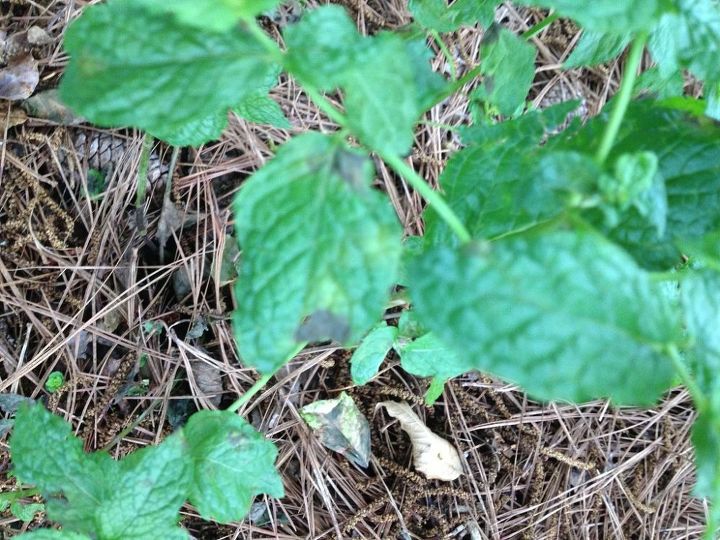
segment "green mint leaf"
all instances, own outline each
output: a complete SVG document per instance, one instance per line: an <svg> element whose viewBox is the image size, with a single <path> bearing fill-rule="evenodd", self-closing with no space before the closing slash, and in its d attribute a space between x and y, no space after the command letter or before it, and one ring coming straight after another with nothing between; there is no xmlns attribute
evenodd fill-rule
<svg viewBox="0 0 720 540"><path fill-rule="evenodd" d="M37 513L45 511L45 504L35 503L26 504L19 501L14 501L10 506L10 511L12 515L21 521L28 523L32 521Z"/></svg>
<svg viewBox="0 0 720 540"><path fill-rule="evenodd" d="M34 531L17 536L17 540L91 540L91 537L63 530L43 529L39 529Z"/></svg>
<svg viewBox="0 0 720 540"><path fill-rule="evenodd" d="M254 38L238 29L221 34L183 25L164 14L153 14L129 0L112 0L106 3L88 7L80 18L71 24L65 35L65 47L71 58L60 88L62 100L93 123L106 126L135 126L177 145L196 144L206 138L216 138L222 127L228 109L250 94L278 69Z"/></svg>
<svg viewBox="0 0 720 540"><path fill-rule="evenodd" d="M71 426L61 418L44 409L41 405L21 404L16 413L16 423L9 442L14 474L21 482L34 485L44 493L57 493L67 489L76 489L83 492L83 480L84 474L82 460L84 455L82 441L73 435Z"/></svg>
<svg viewBox="0 0 720 540"><path fill-rule="evenodd" d="M427 330L418 319L414 310L407 310L402 312L398 322L398 341L411 340L419 337L427 333ZM417 252L419 255L420 251Z"/></svg>
<svg viewBox="0 0 720 540"><path fill-rule="evenodd" d="M369 147L397 154L408 153L413 141L413 128L422 112L433 103L440 90L439 83L426 62L423 66L422 56L417 49L418 45L410 45L399 35L384 32L372 37L361 37L344 9L336 6L326 6L311 11L298 23L287 28L285 34L288 50L285 66L290 73L301 81L322 90L343 89L345 96L344 102L349 128ZM433 86L427 89L417 86L431 81Z"/></svg>
<svg viewBox="0 0 720 540"><path fill-rule="evenodd" d="M418 105L421 111L426 111L433 107L446 94L449 84L440 74L435 72L430 69L430 63L434 55L431 50L427 47L425 37L418 38L412 34L406 35L401 34L405 40L405 48L413 72L414 80L414 84L417 91L417 95Z"/></svg>
<svg viewBox="0 0 720 540"><path fill-rule="evenodd" d="M187 496L192 474L190 459L183 439L178 435L172 435L157 446L150 446L134 452L119 462L116 471L116 477L104 479L107 491L107 499L102 501L102 506L95 512L100 538L130 538L148 540L155 538L188 538L187 533L176 525L179 519L179 511Z"/></svg>
<svg viewBox="0 0 720 540"><path fill-rule="evenodd" d="M470 244L457 250L441 247L432 248L411 266L409 287L418 315L425 324L466 363L467 368L489 372L520 384L532 395L541 399L559 399L580 402L606 396L618 403L650 404L673 383L673 370L670 361L657 351L679 339L679 317L661 290L623 251L596 235L566 232L557 232L499 241L488 246Z"/></svg>
<svg viewBox="0 0 720 540"><path fill-rule="evenodd" d="M446 380L437 377L432 379L430 384L425 394L424 399L426 405L430 406L434 405L437 400L443 393Z"/></svg>
<svg viewBox="0 0 720 540"><path fill-rule="evenodd" d="M536 51L535 47L513 33L506 29L494 24L486 33L482 41L481 49L483 82L472 94L472 98L485 101L496 107L503 116L511 116L523 107L535 74L535 63Z"/></svg>
<svg viewBox="0 0 720 540"><path fill-rule="evenodd" d="M720 326L720 273L710 270L702 270L693 272L681 282L681 297L685 314L685 320L687 331L694 343L691 352L691 367L695 378L702 390L707 393L713 403L720 409L720 380L716 377L720 369L720 334L718 330Z"/></svg>
<svg viewBox="0 0 720 540"><path fill-rule="evenodd" d="M473 369L462 356L457 355L454 350L443 343L432 333L427 333L412 341L396 344L395 348L400 356L403 369L409 373L421 377L433 377L434 379L447 380Z"/></svg>
<svg viewBox="0 0 720 540"><path fill-rule="evenodd" d="M164 126L160 125L155 128L152 134L157 138L164 141L173 146L199 146L209 141L218 140L228 124L228 112L224 110L206 117L189 121L180 126L172 124Z"/></svg>
<svg viewBox="0 0 720 540"><path fill-rule="evenodd" d="M720 231L713 231L702 237L689 240L679 240L678 244L683 253L687 254L693 262L698 261L705 267L710 268L720 273Z"/></svg>
<svg viewBox="0 0 720 540"><path fill-rule="evenodd" d="M287 49L285 64L286 69L301 82L325 91L332 90L342 84L344 73L354 65L356 52L362 41L362 37L358 32L354 23L343 8L339 6L325 6L306 13L298 23L289 26L283 31Z"/></svg>
<svg viewBox="0 0 720 540"><path fill-rule="evenodd" d="M258 94L246 98L237 106L233 109L237 114L248 121L260 124L264 124L283 129L289 129L292 127L279 104L268 96L264 94Z"/></svg>
<svg viewBox="0 0 720 540"><path fill-rule="evenodd" d="M452 32L463 26L470 26L479 22L485 27L489 27L494 19L495 8L499 2L494 0L456 0L450 7L445 0L409 0L408 7L417 23L424 27L441 33Z"/></svg>
<svg viewBox="0 0 720 540"><path fill-rule="evenodd" d="M712 502L709 514L707 526L708 530L715 531L720 527L720 473L720 409L715 408L699 412L693 427L691 438L694 449L696 476L695 495L709 498Z"/></svg>
<svg viewBox="0 0 720 540"><path fill-rule="evenodd" d="M386 198L369 186L374 172L368 158L346 147L343 143L317 133L308 133L292 140L279 149L277 156L245 183L235 202L237 237L243 249L243 258L236 288L237 308L234 314L234 326L239 349L244 363L266 373L272 372L307 342L332 339L343 344L355 344L380 318L391 288L397 279L401 247L401 228Z"/></svg>
<svg viewBox="0 0 720 540"><path fill-rule="evenodd" d="M274 497L284 497L283 485L274 465L278 450L241 417L228 411L201 411L192 415L182 430L194 462L194 473L189 499L205 519L226 523L243 520L249 511L254 497L259 494L266 493Z"/></svg>
<svg viewBox="0 0 720 540"><path fill-rule="evenodd" d="M618 157L615 163L615 172L614 176L604 175L600 178L599 185L601 192L610 203L617 205L624 210L628 208L640 194L650 189L657 174L658 166L657 156L650 152L641 152L632 154L624 154Z"/></svg>
<svg viewBox="0 0 720 540"><path fill-rule="evenodd" d="M717 60L720 55L720 5L714 0L675 0L676 9L664 14L650 38L648 48L659 66L661 72L667 77L683 68L687 69L704 81L720 81L720 64Z"/></svg>
<svg viewBox="0 0 720 540"><path fill-rule="evenodd" d="M176 436L169 437L161 445L137 451L120 462L114 460L105 452L86 454L82 451L82 441L72 435L71 426L61 418L52 414L39 405L31 406L23 406L18 410L15 427L10 442L11 455L15 474L22 482L36 485L46 498L48 516L73 531L102 538L133 538L137 540L149 540L160 536L164 538L187 538L187 534L176 526L180 508L185 499L190 478L190 469L186 452L181 440Z"/></svg>
<svg viewBox="0 0 720 540"><path fill-rule="evenodd" d="M384 322L371 330L354 352L351 358L351 375L353 382L357 385L363 385L370 381L377 373L380 366L393 345L398 333L397 327L389 326Z"/></svg>
<svg viewBox="0 0 720 540"><path fill-rule="evenodd" d="M538 146L546 135L557 129L580 104L580 100L572 100L557 104L542 110L532 110L515 119L507 120L493 124L481 124L460 127L460 134L463 142L467 145L486 145L500 147L510 145L519 148Z"/></svg>
<svg viewBox="0 0 720 540"><path fill-rule="evenodd" d="M518 4L529 5L534 5L557 10L561 16L575 19L584 29L619 35L651 29L663 13L672 8L671 3L667 0L626 0L622 1L614 0L518 0Z"/></svg>
<svg viewBox="0 0 720 540"><path fill-rule="evenodd" d="M671 268L681 261L681 253L674 244L679 240L697 239L720 228L720 126L689 115L681 111L672 110L647 100L631 103L608 162L613 163L623 154L653 152L658 158L658 174L664 183L667 196L667 224L664 231L633 207L623 214L615 227L603 227L614 241L622 245L645 267L660 270ZM555 146L591 152L596 148L607 123L608 113L604 113L591 120L571 138Z"/></svg>
<svg viewBox="0 0 720 540"><path fill-rule="evenodd" d="M346 72L343 77L343 87L346 93L345 100L349 127L356 133L363 142L372 148L398 154L405 154L410 150L414 139L413 127L422 112L419 93L414 84L417 75L402 38L389 33L384 33L369 40L358 54L354 68Z"/></svg>
<svg viewBox="0 0 720 540"><path fill-rule="evenodd" d="M720 369L720 335L717 330L720 326L720 273L709 270L700 270L692 273L681 282L681 297L684 310L687 330L695 345L689 352L690 365L694 378L707 399L705 407L700 410L692 432L697 476L695 492L698 496L707 497L713 501L709 522L710 529L715 530L720 524L720 462L720 381L717 376Z"/></svg>
<svg viewBox="0 0 720 540"><path fill-rule="evenodd" d="M610 34L599 32L586 30L582 34L579 41L564 64L564 68L568 69L586 66L594 66L608 62L619 55L626 48L630 41L630 36L626 35Z"/></svg>
<svg viewBox="0 0 720 540"><path fill-rule="evenodd" d="M675 71L668 75L663 75L657 66L653 67L641 73L636 82L635 89L637 95L642 95L646 93L657 99L664 99L673 97L682 96L684 92L684 78L681 72Z"/></svg>
<svg viewBox="0 0 720 540"><path fill-rule="evenodd" d="M585 193L590 191L600 173L597 166L590 157L577 153L527 149L514 145L515 141L500 139L505 141L502 146L491 143L467 148L454 155L448 163L439 180L448 202L474 237L492 239L509 233L521 231L554 218L561 214L574 199L581 199ZM426 240L431 244L456 244L456 239L443 220L439 218L433 209L427 209L426 214Z"/></svg>
<svg viewBox="0 0 720 540"><path fill-rule="evenodd" d="M279 5L281 0L206 0L200 2L196 0L174 0L170 2L163 0L132 0L157 13L173 13L181 23L189 26L193 26L199 29L221 32L228 31L236 25L239 20L253 18Z"/></svg>

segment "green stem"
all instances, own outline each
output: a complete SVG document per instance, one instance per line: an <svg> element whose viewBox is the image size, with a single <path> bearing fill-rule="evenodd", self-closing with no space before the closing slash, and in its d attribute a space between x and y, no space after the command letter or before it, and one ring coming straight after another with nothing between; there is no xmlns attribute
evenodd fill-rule
<svg viewBox="0 0 720 540"><path fill-rule="evenodd" d="M692 397L698 412L704 411L708 406L708 400L704 393L693 378L675 345L669 345L667 350L675 370L690 393Z"/></svg>
<svg viewBox="0 0 720 540"><path fill-rule="evenodd" d="M254 18L244 20L246 28L251 35L261 44L274 60L280 64L283 64L284 58L284 54L276 42L262 29Z"/></svg>
<svg viewBox="0 0 720 540"><path fill-rule="evenodd" d="M553 14L540 21L533 26L520 36L524 39L529 40L538 34L544 29L560 18L559 13L553 13Z"/></svg>
<svg viewBox="0 0 720 540"><path fill-rule="evenodd" d="M155 141L154 137L146 133L143 141L136 183L137 187L135 205L137 210L144 205L146 199L149 162L153 146Z"/></svg>
<svg viewBox="0 0 720 540"><path fill-rule="evenodd" d="M380 157L397 173L403 177L425 200L438 214L448 225L463 243L471 241L471 236L469 232L441 195L430 187L408 164L399 157L393 154L382 152L377 152Z"/></svg>
<svg viewBox="0 0 720 540"><path fill-rule="evenodd" d="M460 220L438 192L432 189L413 169L397 156L383 152L375 151L393 170L403 177L448 224L463 243L470 240L471 236ZM348 122L346 116L340 111L324 96L315 88L310 85L303 84L304 90L308 96L323 113L344 130L348 128ZM260 42L265 44L265 48L270 52L276 51L282 62L282 53L277 46L256 23L248 22L248 27ZM239 407L236 402L232 407Z"/></svg>
<svg viewBox="0 0 720 540"><path fill-rule="evenodd" d="M273 376L276 372L272 372L263 376L259 379L244 393L232 404L226 409L231 412L235 412L248 403L257 393L261 391Z"/></svg>
<svg viewBox="0 0 720 540"><path fill-rule="evenodd" d="M431 30L430 34L434 41L435 41L446 60L449 66L452 79L454 80L457 79L457 71L454 59L451 52L445 43L442 39L439 33L435 30Z"/></svg>
<svg viewBox="0 0 720 540"><path fill-rule="evenodd" d="M155 141L154 137L146 133L144 137L141 152L136 184L137 188L135 205L136 209L136 230L142 238L147 234L147 223L144 208L147 191L149 163L152 149Z"/></svg>
<svg viewBox="0 0 720 540"><path fill-rule="evenodd" d="M609 155L614 144L631 99L633 91L638 74L638 69L641 62L644 49L648 39L647 34L643 33L638 36L633 43L627 60L620 88L615 98L616 102L612 111L601 142L596 154L595 160L599 165L603 165Z"/></svg>

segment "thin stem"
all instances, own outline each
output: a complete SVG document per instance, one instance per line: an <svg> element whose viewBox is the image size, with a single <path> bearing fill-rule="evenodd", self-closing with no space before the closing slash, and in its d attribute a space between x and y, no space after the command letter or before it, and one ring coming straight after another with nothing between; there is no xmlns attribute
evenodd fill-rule
<svg viewBox="0 0 720 540"><path fill-rule="evenodd" d="M141 152L136 184L137 188L135 205L136 209L136 229L141 237L145 236L147 229L147 223L144 208L147 191L149 163L152 149L155 141L154 137L146 133L144 137Z"/></svg>
<svg viewBox="0 0 720 540"><path fill-rule="evenodd" d="M273 376L276 372L272 372L263 376L259 379L244 393L232 404L226 409L231 412L235 412L248 403L257 393L261 391Z"/></svg>
<svg viewBox="0 0 720 540"><path fill-rule="evenodd" d="M430 187L408 164L399 157L393 154L382 152L377 152L380 157L397 173L403 177L427 202L450 227L463 244L471 240L471 236L469 232L441 195Z"/></svg>
<svg viewBox="0 0 720 540"><path fill-rule="evenodd" d="M692 397L698 412L704 411L708 405L708 400L704 393L693 378L685 363L681 357L677 348L675 345L670 345L667 349L675 370L690 393Z"/></svg>
<svg viewBox="0 0 720 540"><path fill-rule="evenodd" d="M643 33L636 38L632 45L626 64L621 85L617 95L615 105L612 111L601 142L595 157L595 161L600 165L604 164L616 140L620 128L631 99L644 49L648 38L647 34Z"/></svg>
<svg viewBox="0 0 720 540"><path fill-rule="evenodd" d="M544 29L560 18L559 13L554 13L550 15L537 23L520 36L524 39L529 40L538 34Z"/></svg>
<svg viewBox="0 0 720 540"><path fill-rule="evenodd" d="M432 189L416 172L397 156L378 151L375 152L394 170L403 177L448 224L462 242L468 242L471 238L470 234L457 216L444 200L441 195ZM303 84L303 88L308 96L325 115L343 129L348 129L348 122L346 116L315 88L307 84ZM283 53L276 43L260 28L256 21L254 19L244 21L248 30L278 63L283 63ZM465 80L462 84L474 78L475 69L463 77L458 83ZM231 406L231 410L237 410L243 403L237 404L245 397L243 396Z"/></svg>
<svg viewBox="0 0 720 540"><path fill-rule="evenodd" d="M283 63L284 56L282 51L276 42L262 29L254 18L244 20L248 32L261 44L274 60L281 64Z"/></svg>
<svg viewBox="0 0 720 540"><path fill-rule="evenodd" d="M446 60L449 66L452 79L457 79L457 71L454 59L451 52L443 40L439 33L435 30L431 30L430 34L434 41L435 41Z"/></svg>

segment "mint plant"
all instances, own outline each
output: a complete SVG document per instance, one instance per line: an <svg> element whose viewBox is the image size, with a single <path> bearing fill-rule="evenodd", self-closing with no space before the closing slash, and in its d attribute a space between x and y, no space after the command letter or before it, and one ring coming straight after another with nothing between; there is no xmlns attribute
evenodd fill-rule
<svg viewBox="0 0 720 540"><path fill-rule="evenodd" d="M280 1L216 0L209 1L111 0L87 8L66 32L65 47L71 58L60 89L63 99L86 119L103 126L134 126L173 145L198 145L220 136L230 110L251 120L288 125L267 94L283 70L301 84L306 94L339 129L332 133L308 133L295 137L243 185L233 207L242 263L236 284L235 335L242 362L257 369L262 377L227 412L197 412L184 428L159 445L114 462L104 453L84 454L68 425L37 406L21 408L10 443L16 475L45 494L49 517L63 525L63 532L31 532L30 538L116 538L187 537L177 524L179 506L188 498L208 520L241 520L257 492L282 497L281 482L272 468L276 450L233 412L249 400L288 360L308 343L331 340L351 348L367 336L353 359L352 374L358 384L373 378L388 348L395 347L407 372L433 379L426 400L436 400L446 380L470 370L481 370L517 383L537 399L585 400L608 397L616 404L650 405L678 382L689 388L699 415L693 432L699 496L720 500L720 148L719 101L720 4L715 0L522 0L517 3L558 10L520 37L493 23L496 0L409 0L415 23L397 31L362 37L342 7L328 6L308 11L299 22L286 28L279 46L255 19ZM536 53L529 38L560 16L573 19L585 32L568 66L596 65L627 51L623 80L614 98L596 118L557 132L577 103L569 102L539 112L526 106ZM460 131L465 146L449 160L435 192L402 157L412 149L414 126L427 110L478 78L479 84L470 97L487 114ZM405 239L387 200L371 187L374 171L371 153L408 182L427 202L425 237ZM459 76L440 34L474 23L485 27L481 64ZM378 324L394 287L403 286L412 304L396 331ZM429 38L447 55L453 76L449 80L430 70ZM706 100L683 98L681 79L687 72L705 83ZM720 504L709 513L706 539L715 538L720 524ZM649 53L657 66L638 78L642 56ZM342 110L323 96L338 89L342 98Z"/></svg>

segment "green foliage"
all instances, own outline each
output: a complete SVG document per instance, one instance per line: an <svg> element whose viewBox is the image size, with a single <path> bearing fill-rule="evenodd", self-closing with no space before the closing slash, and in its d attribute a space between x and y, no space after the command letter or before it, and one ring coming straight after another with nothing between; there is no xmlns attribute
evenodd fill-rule
<svg viewBox="0 0 720 540"><path fill-rule="evenodd" d="M499 1L493 0L456 0L449 7L446 0L408 0L408 6L416 22L426 28L439 32L452 32L463 26L471 26L478 22L484 27L488 27L492 24L496 7Z"/></svg>
<svg viewBox="0 0 720 540"><path fill-rule="evenodd" d="M517 0L518 4L533 5L555 9L563 16L576 20L584 29L621 35L650 29L659 19L663 13L672 9L674 0L626 0L622 1L612 0Z"/></svg>
<svg viewBox="0 0 720 540"><path fill-rule="evenodd" d="M608 34L600 32L588 31L584 31L579 41L564 64L564 68L573 68L583 66L593 66L604 63L618 56L627 46L630 40L630 35L624 35Z"/></svg>
<svg viewBox="0 0 720 540"><path fill-rule="evenodd" d="M483 83L473 94L474 98L487 102L497 108L502 115L512 116L523 106L534 77L536 51L534 47L508 30L497 25L492 25L484 37L481 48Z"/></svg>
<svg viewBox="0 0 720 540"><path fill-rule="evenodd" d="M254 497L258 494L265 493L275 497L284 497L284 490L281 480L274 467L277 450L273 444L267 441L242 418L227 411L201 411L191 416L184 429L189 446L189 452L194 462L194 472L190 490L189 500L205 519L226 523L243 519L249 511Z"/></svg>
<svg viewBox="0 0 720 540"><path fill-rule="evenodd" d="M234 408L243 405L293 355L309 342L331 341L351 347L367 336L355 352L351 371L356 384L371 379L391 346L398 352L405 370L432 379L425 399L431 403L441 395L445 380L469 370L483 370L519 384L538 399L581 400L609 397L616 403L651 404L680 377L693 395L699 414L694 430L699 494L720 502L720 393L716 375L720 365L720 233L720 126L710 119L720 117L720 4L715 0L519 0L520 4L549 8L580 23L584 33L566 68L610 61L632 43L619 93L596 118L559 130L578 102L564 103L543 111L526 110L526 100L535 76L534 45L493 22L495 0L408 0L416 25L363 37L341 6L323 6L283 29L285 51L253 19L280 1L223 0L162 2L158 0L113 0L88 7L66 32L65 47L72 57L61 86L61 97L88 121L103 125L134 125L174 145L199 145L220 136L230 110L250 121L288 128L290 124L268 94L282 69L302 85L307 95L341 130L333 135L310 133L293 138L241 186L233 209L242 258L235 286L234 328L242 361L264 375ZM198 412L180 432L119 462L102 453L86 454L66 423L35 405L20 408L10 444L16 474L44 493L50 518L64 525L64 530L31 533L28 538L186 538L177 524L179 507L188 496L203 516L225 522L242 519L258 492L282 497L282 484L273 469L276 450L240 418L228 412ZM439 179L442 198L399 157L412 151L415 126L421 115L477 76L483 77L471 96L484 111L476 125L459 129L465 147L452 155ZM431 70L426 30L432 37L480 22L486 29L479 67L467 69L461 80L448 80ZM402 231L386 199L373 186L372 152L427 200L425 238L401 242ZM327 445L366 465L370 446L344 423L337 421L342 397L305 410L306 421L323 432ZM393 287L401 283L412 308L401 316L397 330L379 323ZM684 69L705 82L705 101L682 97ZM635 81L645 43L657 65ZM710 516L707 538L712 538L720 520L718 503ZM655 98L631 102L634 93Z"/></svg>
<svg viewBox="0 0 720 540"><path fill-rule="evenodd" d="M247 33L237 29L223 33L202 30L177 24L172 18L146 10L135 0L113 0L94 6L68 28L65 37L65 48L74 58L66 70L61 88L61 98L84 116L101 125L132 125L143 129L155 136L176 145L200 144L218 136L226 124L227 111L253 93L277 68L263 47Z"/></svg>
<svg viewBox="0 0 720 540"><path fill-rule="evenodd" d="M384 322L371 330L359 346L355 351L351 359L351 376L354 383L358 385L362 385L368 382L376 375L381 364L392 347L398 333L397 327L389 326Z"/></svg>
<svg viewBox="0 0 720 540"><path fill-rule="evenodd" d="M415 81L432 77L429 67L399 35L383 33L373 37L361 37L346 12L338 6L328 6L311 11L296 25L290 27L285 33L288 49L285 65L287 70L301 81L317 89L330 90L340 86L344 91L348 125L361 140L371 148L399 154L405 154L412 146L414 125L427 105L423 89L416 86Z"/></svg>
<svg viewBox="0 0 720 540"><path fill-rule="evenodd" d="M22 540L91 540L89 536L74 533L62 530L62 531L50 529L39 529L28 533L26 533L17 538L22 538Z"/></svg>
<svg viewBox="0 0 720 540"><path fill-rule="evenodd" d="M63 373L58 371L53 371L48 377L45 384L45 388L49 393L53 393L57 391L62 387L65 382Z"/></svg>
<svg viewBox="0 0 720 540"><path fill-rule="evenodd" d="M75 533L102 540L121 538L148 539L159 537L177 539L188 538L187 533L177 525L180 507L189 497L203 516L241 520L248 512L252 497L261 492L282 497L282 486L273 467L276 451L272 444L263 440L245 421L229 412L199 412L190 419L187 428L167 438L160 445L143 448L116 462L105 452L83 453L81 440L72 435L71 426L39 405L22 405L17 413L17 422L9 442L14 473L21 482L36 486L47 500L47 517L63 525L63 534Z"/></svg>
<svg viewBox="0 0 720 540"><path fill-rule="evenodd" d="M443 342L451 344L463 365L457 369L478 369L491 372L518 383L532 395L541 399L587 400L602 396L620 403L653 403L669 387L673 376L671 366L659 351L678 341L680 329L678 314L657 285L619 249L600 237L589 233L558 232L524 235L487 246L473 243L456 250L440 246L431 249L416 260L409 270L410 283L419 317Z"/></svg>
<svg viewBox="0 0 720 540"><path fill-rule="evenodd" d="M211 2L199 2L195 0L174 0L170 2L163 0L136 0L137 4L142 4L150 10L157 13L173 13L179 22L202 29L221 32L230 30L240 19L249 19L270 10L280 3L280 0L219 0Z"/></svg>
<svg viewBox="0 0 720 540"><path fill-rule="evenodd" d="M234 317L236 336L245 363L265 373L272 373L307 342L329 340L345 344L355 343L376 323L389 296L390 287L396 282L401 249L399 225L387 201L369 186L374 171L367 157L348 147L340 140L315 133L309 133L294 139L281 148L274 159L247 181L235 202L237 237L245 252L236 291L238 305Z"/></svg>

